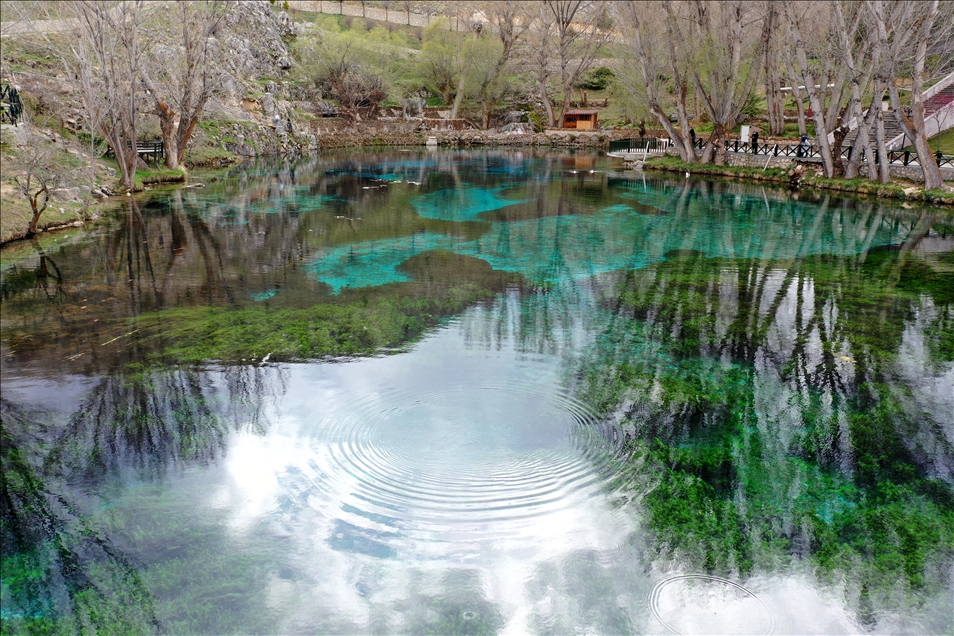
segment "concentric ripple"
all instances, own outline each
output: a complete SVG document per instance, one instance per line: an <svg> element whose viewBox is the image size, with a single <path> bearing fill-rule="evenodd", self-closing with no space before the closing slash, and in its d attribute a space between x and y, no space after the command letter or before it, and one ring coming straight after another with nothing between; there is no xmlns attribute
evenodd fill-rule
<svg viewBox="0 0 954 636"><path fill-rule="evenodd" d="M687 574L666 578L656 584L650 595L649 603L651 616L672 634L775 634L777 622L776 613L758 595L735 582L719 577L703 574Z"/></svg>
<svg viewBox="0 0 954 636"><path fill-rule="evenodd" d="M593 435L599 436L596 417L582 404L564 394L516 386L459 387L427 394L385 393L354 408L348 416L327 423L324 436L329 455L328 477L350 492L342 496L350 513L404 531L448 529L464 533L469 527L486 535L487 528L503 521L535 517L577 505L580 497L592 497L604 481L602 467L613 459L610 445L594 445Z"/></svg>

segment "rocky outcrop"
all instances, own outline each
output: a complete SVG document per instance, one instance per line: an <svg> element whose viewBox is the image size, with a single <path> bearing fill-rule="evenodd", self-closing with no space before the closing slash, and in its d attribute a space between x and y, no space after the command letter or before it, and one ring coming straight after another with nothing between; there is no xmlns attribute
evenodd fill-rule
<svg viewBox="0 0 954 636"><path fill-rule="evenodd" d="M274 13L266 1L243 1L230 3L230 8L215 36L223 50L222 60L230 75L236 78L251 79L269 75L276 75L291 68L291 58L284 39L295 35L294 25L283 11L285 21Z"/></svg>

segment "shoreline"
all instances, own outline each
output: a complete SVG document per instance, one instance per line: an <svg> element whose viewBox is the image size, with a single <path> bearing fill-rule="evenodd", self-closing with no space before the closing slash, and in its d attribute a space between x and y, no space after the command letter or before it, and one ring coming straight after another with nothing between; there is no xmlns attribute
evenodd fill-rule
<svg viewBox="0 0 954 636"><path fill-rule="evenodd" d="M946 192L938 190L926 191L918 185L904 185L897 183L882 184L864 178L848 179L831 179L819 176L811 176L805 175L794 190L810 189L881 198L889 198L948 207L954 206L954 192ZM704 164L689 164L673 157L655 157L646 160L642 166L642 170L678 173L687 173L694 176L702 175L761 183L769 183L790 188L790 178L791 168L769 168L765 169L746 166L739 166Z"/></svg>
<svg viewBox="0 0 954 636"><path fill-rule="evenodd" d="M502 135L486 136L456 132L438 136L440 149L478 147L518 147L560 150L590 150L597 153L605 153L600 147L606 144L607 137L587 134L563 135L548 135L541 133L526 135ZM882 184L865 179L828 179L818 176L805 176L794 191L805 189L841 193L859 196L871 196L945 207L954 207L954 192L926 191L916 185L907 186L897 183ZM790 169L704 164L687 164L675 157L653 157L643 162L642 169L648 171L690 174L790 187ZM79 227L94 219L86 218L86 208L74 212L62 220L57 219L47 224L40 223L40 234ZM234 161L222 162L221 157L210 165L188 164L197 169L212 169L225 167L256 158L290 156L304 157L313 152L270 153L248 156L236 155ZM152 186L185 187L189 180L185 171L164 175L160 169L142 182ZM329 150L380 149L418 144L388 143L387 135L373 135L379 143L352 145L347 142L320 147ZM0 238L0 247L28 238L25 229ZM529 144L527 137L533 138Z"/></svg>

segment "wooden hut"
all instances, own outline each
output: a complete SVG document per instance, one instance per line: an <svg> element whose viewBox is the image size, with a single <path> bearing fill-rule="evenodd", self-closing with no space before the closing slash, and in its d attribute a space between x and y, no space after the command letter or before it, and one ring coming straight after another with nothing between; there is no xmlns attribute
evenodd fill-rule
<svg viewBox="0 0 954 636"><path fill-rule="evenodd" d="M566 111L563 116L563 129L589 130L594 130L598 129L598 110L579 110L575 109Z"/></svg>

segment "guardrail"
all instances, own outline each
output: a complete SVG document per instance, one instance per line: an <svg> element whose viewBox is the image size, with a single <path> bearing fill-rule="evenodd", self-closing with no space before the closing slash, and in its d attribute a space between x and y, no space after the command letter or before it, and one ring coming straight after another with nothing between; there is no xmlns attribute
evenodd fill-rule
<svg viewBox="0 0 954 636"><path fill-rule="evenodd" d="M634 138L615 140L609 141L609 152L639 152L660 153L673 146L672 141L667 138L657 138L645 137L643 138Z"/></svg>
<svg viewBox="0 0 954 636"><path fill-rule="evenodd" d="M814 158L821 157L818 149L813 145L795 144L760 143L755 145L737 140L733 140L726 143L726 150L731 152L766 156L804 158ZM912 164L919 164L916 151L889 150L887 153L889 165L899 163L905 166ZM939 151L932 153L939 166L954 166L954 155L945 155ZM853 146L841 147L841 158L850 159L853 152ZM695 148L702 150L705 146L705 142L702 138L695 141ZM862 153L862 161L865 161L865 157ZM876 154L875 163L879 161Z"/></svg>

